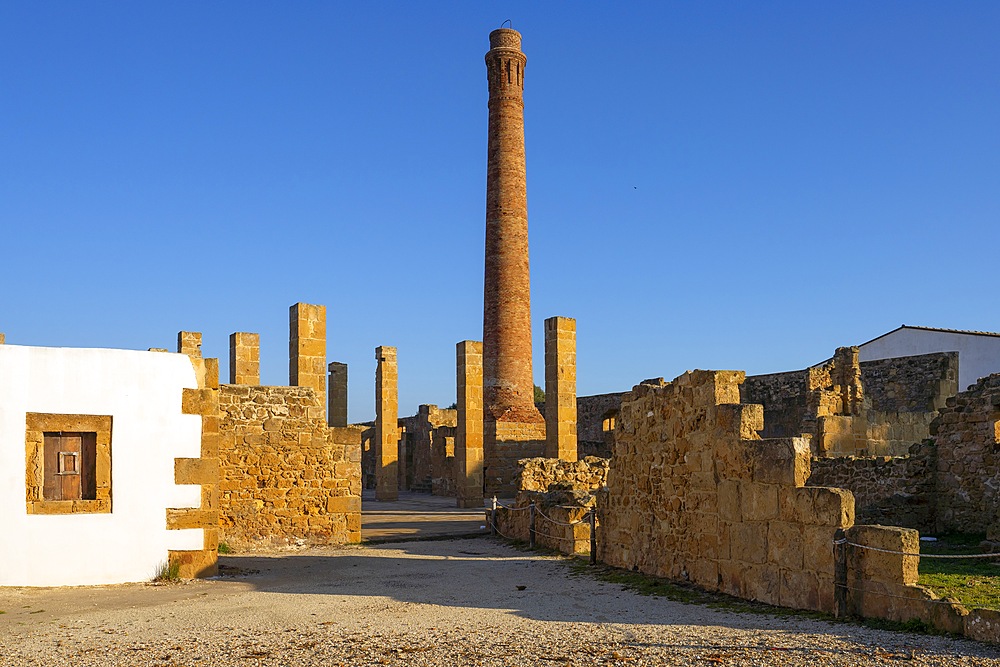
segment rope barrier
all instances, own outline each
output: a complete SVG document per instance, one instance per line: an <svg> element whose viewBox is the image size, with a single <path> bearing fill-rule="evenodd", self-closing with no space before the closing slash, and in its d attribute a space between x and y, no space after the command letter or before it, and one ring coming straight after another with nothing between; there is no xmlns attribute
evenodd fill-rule
<svg viewBox="0 0 1000 667"><path fill-rule="evenodd" d="M558 525L569 526L573 526L587 522L584 520L579 520L572 522L562 522L551 518L544 514L541 509L536 507L537 514L543 518L551 523Z"/></svg>
<svg viewBox="0 0 1000 667"><path fill-rule="evenodd" d="M835 545L845 544L862 549L883 553L924 558L955 559L961 559L965 558L972 559L977 559L1000 558L1000 553L976 554L940 554L918 553L904 552L880 548L856 543L845 540L834 541Z"/></svg>

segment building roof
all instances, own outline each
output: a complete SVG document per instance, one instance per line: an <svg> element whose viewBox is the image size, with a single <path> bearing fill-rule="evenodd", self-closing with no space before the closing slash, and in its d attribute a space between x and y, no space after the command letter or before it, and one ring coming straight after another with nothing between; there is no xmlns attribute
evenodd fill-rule
<svg viewBox="0 0 1000 667"><path fill-rule="evenodd" d="M906 325L904 324L899 327L874 338L859 345L859 347L866 345L894 333L903 329L909 329L938 332L959 334L964 335L979 336L1000 337L1000 333L969 330L964 330Z"/></svg>

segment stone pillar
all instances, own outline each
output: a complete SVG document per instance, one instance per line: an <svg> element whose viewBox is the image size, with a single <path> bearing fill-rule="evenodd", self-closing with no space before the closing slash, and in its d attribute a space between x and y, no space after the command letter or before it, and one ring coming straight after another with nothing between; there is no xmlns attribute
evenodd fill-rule
<svg viewBox="0 0 1000 667"><path fill-rule="evenodd" d="M5 344L5 334L1 332L0 333L0 345Z"/></svg>
<svg viewBox="0 0 1000 667"><path fill-rule="evenodd" d="M484 433L482 343L477 341L462 341L456 345L457 389L457 426L455 438L455 472L458 507L481 507L483 503L483 441Z"/></svg>
<svg viewBox="0 0 1000 667"><path fill-rule="evenodd" d="M253 385L260 385L259 358L259 333L234 332L230 336L229 371L230 384Z"/></svg>
<svg viewBox="0 0 1000 667"><path fill-rule="evenodd" d="M179 331L177 335L177 352L183 354L196 358L201 358L202 334L198 332Z"/></svg>
<svg viewBox="0 0 1000 667"><path fill-rule="evenodd" d="M348 423L348 414L347 410L348 404L348 369L347 364L339 362L330 362L328 366L329 375L328 390L328 425L335 427L346 427Z"/></svg>
<svg viewBox="0 0 1000 667"><path fill-rule="evenodd" d="M397 351L395 347L380 346L375 349L377 364L375 388L376 411L375 430L375 456L376 500L393 501L398 499L398 443L399 439L398 418L398 388Z"/></svg>
<svg viewBox="0 0 1000 667"><path fill-rule="evenodd" d="M546 457L569 461L577 461L576 347L576 320L571 318L552 317L545 320L545 378Z"/></svg>
<svg viewBox="0 0 1000 667"><path fill-rule="evenodd" d="M326 407L326 306L298 303L290 307L289 376L291 386L313 387L324 412Z"/></svg>

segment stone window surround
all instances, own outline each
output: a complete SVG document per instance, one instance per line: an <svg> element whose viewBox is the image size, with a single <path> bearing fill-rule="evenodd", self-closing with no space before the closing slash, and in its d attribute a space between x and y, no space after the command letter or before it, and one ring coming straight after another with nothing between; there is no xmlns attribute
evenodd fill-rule
<svg viewBox="0 0 1000 667"><path fill-rule="evenodd" d="M26 416L25 445L26 449L26 511L31 514L111 513L111 503L111 443L112 417L106 415L52 414L28 412ZM96 432L96 459L95 464L96 500L43 500L44 436L45 432Z"/></svg>

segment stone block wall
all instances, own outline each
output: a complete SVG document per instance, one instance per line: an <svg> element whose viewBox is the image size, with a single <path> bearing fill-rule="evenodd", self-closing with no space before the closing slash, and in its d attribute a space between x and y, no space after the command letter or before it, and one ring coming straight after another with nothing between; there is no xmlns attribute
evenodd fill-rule
<svg viewBox="0 0 1000 667"><path fill-rule="evenodd" d="M614 428L617 422L623 392L577 397L577 439L578 453L580 457L595 456L610 458L614 442Z"/></svg>
<svg viewBox="0 0 1000 667"><path fill-rule="evenodd" d="M937 449L931 441L912 445L907 456L895 457L857 457L815 458L811 464L811 474L807 482L808 486L835 487L847 489L855 496L856 521L867 524L882 524L909 528L929 533L936 532L936 481Z"/></svg>
<svg viewBox="0 0 1000 667"><path fill-rule="evenodd" d="M534 504L535 538L537 546L557 550L565 554L584 554L590 551L590 526L588 514L591 508L596 506L596 494L584 491L520 491L511 508L499 508L494 519L498 533L504 537L524 542L529 542L532 516L531 504Z"/></svg>
<svg viewBox="0 0 1000 667"><path fill-rule="evenodd" d="M956 532L978 533L985 532L1000 519L1000 411L1000 374L994 374L980 380L968 390L948 400L931 426L937 446L938 529L943 532Z"/></svg>
<svg viewBox="0 0 1000 667"><path fill-rule="evenodd" d="M535 504L536 544L568 554L588 553L590 549L590 525L587 514L597 503L597 492L604 487L609 464L607 458L589 457L576 461L570 461L539 457L521 460L519 473L517 477L518 491L513 504L509 509L499 508L494 519L501 534L512 539L528 542L531 517L530 505Z"/></svg>
<svg viewBox="0 0 1000 667"><path fill-rule="evenodd" d="M544 492L560 490L593 491L603 488L606 482L609 464L607 459L599 457L586 457L578 461L573 462L550 458L534 458L521 460L517 482L519 491Z"/></svg>
<svg viewBox="0 0 1000 667"><path fill-rule="evenodd" d="M295 543L334 544L360 541L360 507L361 485L360 469L361 431L356 428L329 428L326 423L324 398L310 387L222 385L219 392L220 420L220 474L219 515L222 539L236 548L245 549Z"/></svg>
<svg viewBox="0 0 1000 667"><path fill-rule="evenodd" d="M839 348L833 359L824 364L801 371L748 377L741 389L741 400L745 403L758 403L764 406L764 426L761 437L810 436L812 450L815 456L904 456L910 445L928 438L936 411L957 389L958 358L954 353L931 354L859 363L857 348Z"/></svg>
<svg viewBox="0 0 1000 667"><path fill-rule="evenodd" d="M623 398L615 449L608 474L606 498L599 510L598 552L600 560L615 566L689 583L740 597L795 608L835 611L832 543L837 530L854 524L854 498L846 490L803 486L809 476L810 456L807 442L800 438L760 440L757 434L763 427L763 408L758 405L740 405L739 386L745 375L737 371L698 371L686 373L670 383L638 385Z"/></svg>
<svg viewBox="0 0 1000 667"><path fill-rule="evenodd" d="M957 352L948 352L893 358L860 363L861 374L867 397L871 400L872 410L889 413L910 413L933 412L945 406L946 399L958 393L958 376L959 356Z"/></svg>
<svg viewBox="0 0 1000 667"><path fill-rule="evenodd" d="M808 409L808 393L807 372L803 370L789 372L751 376L747 376L740 388L741 403L750 404L761 404L764 409L764 426L760 435L765 438L786 437L800 437L804 432L804 425L807 421Z"/></svg>
<svg viewBox="0 0 1000 667"><path fill-rule="evenodd" d="M457 496L455 446L457 427L453 426L441 426L434 429L431 433L431 490L433 495L446 496Z"/></svg>
<svg viewBox="0 0 1000 667"><path fill-rule="evenodd" d="M516 477L519 472L519 460L544 456L546 445L546 430L544 421L533 422L521 421L498 421L487 415L484 424L484 460L483 473L486 495L512 499L517 493Z"/></svg>
<svg viewBox="0 0 1000 667"><path fill-rule="evenodd" d="M454 429L457 425L457 409L441 409L432 404L418 405L418 414L398 420L406 430L407 442L406 488L428 491L434 477L441 477L434 470L433 444L435 430L442 427Z"/></svg>

